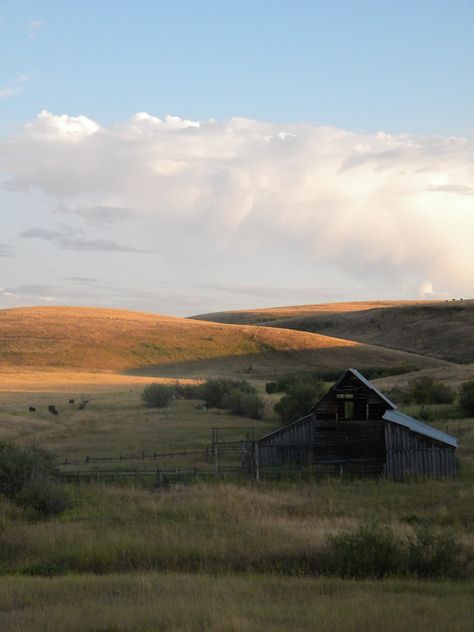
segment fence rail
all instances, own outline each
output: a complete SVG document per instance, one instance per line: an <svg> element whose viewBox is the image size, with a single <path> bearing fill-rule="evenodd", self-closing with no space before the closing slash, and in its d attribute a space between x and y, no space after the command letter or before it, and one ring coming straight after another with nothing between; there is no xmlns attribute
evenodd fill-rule
<svg viewBox="0 0 474 632"><path fill-rule="evenodd" d="M248 442L237 441L233 442L220 442L217 446L210 445L203 449L194 451L181 451L161 453L156 452L148 453L143 451L134 455L98 456L87 456L82 459L77 459L73 460L66 458L56 462L56 467L65 466L71 466L84 464L114 462L153 460L165 458L196 456L200 456L206 459L210 458L216 454L216 449L219 456L227 454L241 454L243 449L243 444Z"/></svg>

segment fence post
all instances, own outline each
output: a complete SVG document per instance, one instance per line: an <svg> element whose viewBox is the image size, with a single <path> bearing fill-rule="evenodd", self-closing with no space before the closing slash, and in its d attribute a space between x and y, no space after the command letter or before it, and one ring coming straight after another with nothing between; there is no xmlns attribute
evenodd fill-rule
<svg viewBox="0 0 474 632"><path fill-rule="evenodd" d="M255 479L258 483L260 479L260 471L259 454L259 450L258 441L254 441L254 463Z"/></svg>

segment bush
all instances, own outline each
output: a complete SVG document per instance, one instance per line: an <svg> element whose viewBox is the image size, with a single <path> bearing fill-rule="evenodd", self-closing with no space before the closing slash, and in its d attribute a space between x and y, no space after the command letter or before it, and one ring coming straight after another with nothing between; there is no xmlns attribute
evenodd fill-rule
<svg viewBox="0 0 474 632"><path fill-rule="evenodd" d="M55 474L55 469L53 457L47 452L43 450L32 446L26 447L22 447L12 443L0 443L0 494L12 499L20 492L26 483L36 477L42 476L50 479Z"/></svg>
<svg viewBox="0 0 474 632"><path fill-rule="evenodd" d="M273 394L279 392L278 385L278 383L274 382L268 382L267 384L266 382L265 389L267 394Z"/></svg>
<svg viewBox="0 0 474 632"><path fill-rule="evenodd" d="M170 385L160 384L156 382L145 387L142 393L142 400L147 407L154 408L162 408L167 406L173 398L175 391L175 387Z"/></svg>
<svg viewBox="0 0 474 632"><path fill-rule="evenodd" d="M62 486L43 475L37 475L26 482L15 498L15 502L27 509L31 508L43 516L54 516L60 514L69 507L69 500Z"/></svg>
<svg viewBox="0 0 474 632"><path fill-rule="evenodd" d="M0 493L19 505L32 510L46 516L58 515L69 506L69 500L62 487L53 480L55 469L53 457L47 452L35 447L23 447L10 443L1 443L0 448Z"/></svg>
<svg viewBox="0 0 474 632"><path fill-rule="evenodd" d="M402 543L388 527L384 528L373 525L362 525L356 532L343 533L330 537L326 563L327 571L343 577L364 578L378 578L398 574L403 571L404 565Z"/></svg>
<svg viewBox="0 0 474 632"><path fill-rule="evenodd" d="M232 414L248 417L252 419L262 419L264 411L265 405L264 401L258 396L256 392L246 392L236 388L224 396L222 404L224 408L226 408L230 410Z"/></svg>
<svg viewBox="0 0 474 632"><path fill-rule="evenodd" d="M274 407L275 411L284 422L288 423L309 413L311 409L324 394L326 390L322 381L314 378L312 382L301 381L297 381L290 387L288 391Z"/></svg>
<svg viewBox="0 0 474 632"><path fill-rule="evenodd" d="M444 384L436 381L430 376L420 376L409 383L409 395L410 401L416 404L448 404L454 402L455 394L451 388Z"/></svg>
<svg viewBox="0 0 474 632"><path fill-rule="evenodd" d="M412 538L400 538L390 528L377 525L361 525L357 531L338 534L329 538L329 547L322 561L326 572L344 577L363 578L377 578L395 575L411 575L421 578L463 578L466 574L466 563L463 548L455 539L451 532L427 526L419 526Z"/></svg>
<svg viewBox="0 0 474 632"><path fill-rule="evenodd" d="M397 402L403 404L417 404L421 405L430 404L452 404L455 398L455 392L447 385L434 379L429 376L420 376L411 381L405 389L399 387L395 387L391 390L390 395Z"/></svg>
<svg viewBox="0 0 474 632"><path fill-rule="evenodd" d="M224 400L232 391L236 389L242 392L256 394L256 389L245 380L235 380L224 378L218 378L216 379L210 379L201 385L200 396L204 401L205 405L209 408L215 407L220 408L224 407Z"/></svg>
<svg viewBox="0 0 474 632"><path fill-rule="evenodd" d="M452 533L448 531L443 531L428 526L417 528L408 550L408 572L418 577L425 578L441 577L446 578L458 578L464 574L463 548L455 539Z"/></svg>
<svg viewBox="0 0 474 632"><path fill-rule="evenodd" d="M474 381L468 381L463 384L460 391L459 398L459 406L462 414L468 417L474 417Z"/></svg>
<svg viewBox="0 0 474 632"><path fill-rule="evenodd" d="M181 383L177 382L174 386L174 392L176 397L188 400L197 399L201 399L202 390L203 384Z"/></svg>

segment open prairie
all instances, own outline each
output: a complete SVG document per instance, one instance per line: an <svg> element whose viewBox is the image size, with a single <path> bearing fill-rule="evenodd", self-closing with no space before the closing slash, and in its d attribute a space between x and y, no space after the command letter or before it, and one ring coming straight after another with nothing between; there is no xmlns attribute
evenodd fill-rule
<svg viewBox="0 0 474 632"><path fill-rule="evenodd" d="M474 347L472 343L474 328L474 300L458 300L456 301L382 301L313 305L218 313L201 315L194 317L201 320L231 323L242 323L312 332L413 353L446 360L457 363L474 363Z"/></svg>
<svg viewBox="0 0 474 632"><path fill-rule="evenodd" d="M142 375L169 378L202 377L211 374L228 374L251 373L263 377L316 366L326 368L342 368L352 365L363 367L412 363L421 368L444 366L442 361L329 336L278 328L229 325L119 310L84 308L47 307L0 310L0 357L2 375L12 389L16 378L21 384L21 375L25 375L25 387L36 384L35 371L46 371L44 376L47 383L53 384L56 375L58 383L85 383L84 373L96 372L98 383L111 383L115 380L126 382L121 378L111 377L112 374L131 375L130 384Z"/></svg>
<svg viewBox="0 0 474 632"><path fill-rule="evenodd" d="M6 632L73 630L253 632L259 630L390 630L471 630L472 621L474 434L473 420L460 417L455 405L427 407L434 426L459 436L460 477L452 480L414 480L407 482L330 478L316 481L301 474L287 480L262 480L260 484L222 472L200 475L214 466L210 446L212 428L218 426L229 440L242 439L253 426L258 437L282 424L272 408L281 395L265 393L265 381L275 375L323 369L406 366L420 370L375 381L384 388L403 383L417 375L435 375L458 387L472 366L313 333L250 325L231 325L110 310L51 308L0 311L0 439L48 449L66 472L96 470L97 481L64 484L72 504L55 519L36 516L4 499L0 501L0 628ZM375 523L409 545L421 530L440 530L462 547L460 578L432 580L400 576L378 580L339 578L324 570L331 537ZM266 402L263 420L253 420L218 409L204 409L197 400L176 400L164 409L147 409L140 398L143 386L151 381L200 380L211 374L249 379ZM118 469L196 468L195 483L158 490L144 482L104 483L100 473L110 465L93 459L123 457ZM403 409L416 417L420 406ZM57 416L47 411L50 403L56 405ZM86 400L88 405L80 411L76 403ZM171 456L147 457L151 452Z"/></svg>

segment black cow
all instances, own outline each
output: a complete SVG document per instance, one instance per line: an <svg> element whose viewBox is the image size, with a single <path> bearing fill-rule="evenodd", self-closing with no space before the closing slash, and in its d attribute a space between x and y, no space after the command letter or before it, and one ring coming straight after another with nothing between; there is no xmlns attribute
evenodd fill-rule
<svg viewBox="0 0 474 632"><path fill-rule="evenodd" d="M36 412L36 408L32 406L29 407L29 412Z"/></svg>
<svg viewBox="0 0 474 632"><path fill-rule="evenodd" d="M55 406L54 405L50 405L49 404L48 409L51 414L58 415L58 412Z"/></svg>
<svg viewBox="0 0 474 632"><path fill-rule="evenodd" d="M75 403L75 400L74 399L70 399L68 402L68 404L72 404L71 405Z"/></svg>

